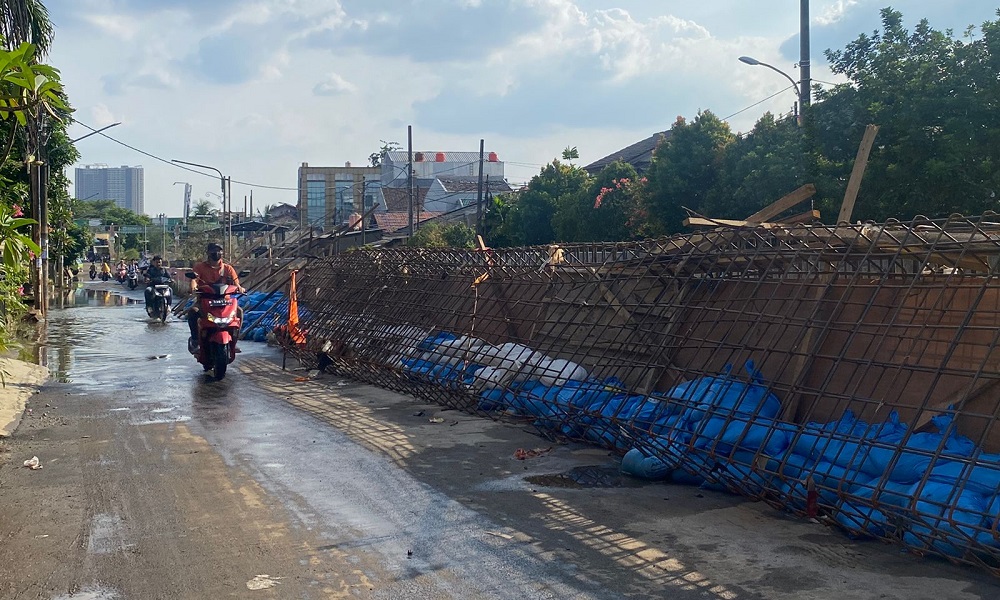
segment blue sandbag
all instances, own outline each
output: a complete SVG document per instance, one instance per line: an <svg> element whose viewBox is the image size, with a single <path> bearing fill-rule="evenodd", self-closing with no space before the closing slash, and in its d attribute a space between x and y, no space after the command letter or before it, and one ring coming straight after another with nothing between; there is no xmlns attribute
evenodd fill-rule
<svg viewBox="0 0 1000 600"><path fill-rule="evenodd" d="M418 350L429 351L434 349L443 342L452 341L458 339L458 336L449 332L443 331L427 337L417 345Z"/></svg>
<svg viewBox="0 0 1000 600"><path fill-rule="evenodd" d="M851 538L883 537L890 528L888 520L884 513L870 506L849 501L843 501L837 505L833 516L836 522L847 531Z"/></svg>
<svg viewBox="0 0 1000 600"><path fill-rule="evenodd" d="M946 555L958 557L963 556L968 550L972 539L976 539L981 530L990 526L986 517L987 505L984 496L970 491L960 492L952 485L933 483L927 483L919 493L919 499L915 504L915 521L904 536L904 542L920 550L933 550ZM914 484L914 491L922 484Z"/></svg>
<svg viewBox="0 0 1000 600"><path fill-rule="evenodd" d="M622 472L642 479L653 480L666 480L674 469L674 465L669 464L656 457L651 456L647 456L638 449L633 449L626 453L622 460L621 467Z"/></svg>
<svg viewBox="0 0 1000 600"><path fill-rule="evenodd" d="M764 418L738 419L731 420L719 437L719 443L753 450L762 449L764 453L770 456L780 456L788 447L790 438L788 431L794 427L788 424Z"/></svg>
<svg viewBox="0 0 1000 600"><path fill-rule="evenodd" d="M752 380L749 384L729 378L728 365L723 377L705 377L677 385L667 394L672 398L689 403L689 408L685 412L688 422L695 422L707 416L724 417L734 416L774 418L781 412L781 401L773 394L768 391L759 372L755 369L753 361L745 362L745 368Z"/></svg>
<svg viewBox="0 0 1000 600"><path fill-rule="evenodd" d="M972 462L955 461L935 465L927 479L937 483L951 483L957 487L973 491L988 496L1000 492L1000 455L983 453L972 459Z"/></svg>

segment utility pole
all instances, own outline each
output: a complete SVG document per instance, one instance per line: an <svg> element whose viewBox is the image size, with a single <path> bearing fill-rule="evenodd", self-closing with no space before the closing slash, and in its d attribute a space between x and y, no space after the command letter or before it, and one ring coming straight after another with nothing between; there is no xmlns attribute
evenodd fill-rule
<svg viewBox="0 0 1000 600"><path fill-rule="evenodd" d="M414 214L413 167L412 124L408 128L408 155L407 178L408 200L408 213L409 235L412 237L415 231Z"/></svg>
<svg viewBox="0 0 1000 600"><path fill-rule="evenodd" d="M808 108L811 103L811 76L810 53L810 31L809 0L800 0L800 58L799 62L800 74L799 92L800 94L800 111L803 115L803 119Z"/></svg>
<svg viewBox="0 0 1000 600"><path fill-rule="evenodd" d="M476 233L481 236L482 233L481 227L483 207L483 188L484 166L484 139L480 139L479 164L477 195L476 224Z"/></svg>

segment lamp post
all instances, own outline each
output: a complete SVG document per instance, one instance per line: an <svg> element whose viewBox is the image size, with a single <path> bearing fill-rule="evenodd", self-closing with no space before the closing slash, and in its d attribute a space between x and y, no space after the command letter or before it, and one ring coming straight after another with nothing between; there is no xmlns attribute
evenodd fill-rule
<svg viewBox="0 0 1000 600"><path fill-rule="evenodd" d="M226 222L224 242L224 252L228 257L229 251L229 232L230 228L229 223L230 219L227 201L227 177L218 169L211 166L174 159L171 162L215 171L219 175L222 194L222 203Z"/></svg>
<svg viewBox="0 0 1000 600"><path fill-rule="evenodd" d="M802 96L799 84L789 75L783 71L769 64L748 56L739 56L739 61L752 66L762 66L770 69L780 74L789 80L799 99L795 112L797 120L801 123L802 122L798 118L799 113L798 106L802 104Z"/></svg>

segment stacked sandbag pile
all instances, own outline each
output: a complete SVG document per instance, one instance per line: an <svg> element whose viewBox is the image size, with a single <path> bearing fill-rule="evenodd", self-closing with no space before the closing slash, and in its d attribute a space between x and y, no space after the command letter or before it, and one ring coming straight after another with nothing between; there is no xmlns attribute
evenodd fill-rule
<svg viewBox="0 0 1000 600"><path fill-rule="evenodd" d="M956 433L951 415L939 415L931 420L938 432L910 431L894 411L881 423L867 424L848 410L837 421L800 425L780 420L782 404L750 360L745 365L748 381L733 376L729 366L720 374L686 381L663 393L633 394L617 378L598 380L573 361L554 359L525 346L511 343L493 346L479 339L442 332L420 340L413 349L401 349L399 363L410 376L454 389L474 390L479 396L478 409L531 417L540 430L626 452L621 469L637 477L705 485L778 502L795 512L805 512L811 502L852 535L897 539L912 549L959 557L973 551L1000 559L1000 455L985 453L967 438Z"/></svg>

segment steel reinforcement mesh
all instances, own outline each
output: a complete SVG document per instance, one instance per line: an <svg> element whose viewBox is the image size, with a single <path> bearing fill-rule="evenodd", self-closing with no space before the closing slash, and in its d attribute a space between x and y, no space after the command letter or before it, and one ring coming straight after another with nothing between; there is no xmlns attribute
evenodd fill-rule
<svg viewBox="0 0 1000 600"><path fill-rule="evenodd" d="M832 227L810 226L720 229L636 243L594 244L483 250L397 248L359 251L307 261L297 277L307 343L287 346L303 363L469 412L530 422L542 435L597 444L623 453L636 474L719 487L834 524L853 536L891 539L918 553L935 554L1000 572L1000 430L997 426L1000 391L997 346L1000 335L1000 217L988 216Z"/></svg>

